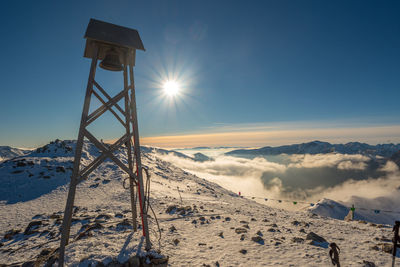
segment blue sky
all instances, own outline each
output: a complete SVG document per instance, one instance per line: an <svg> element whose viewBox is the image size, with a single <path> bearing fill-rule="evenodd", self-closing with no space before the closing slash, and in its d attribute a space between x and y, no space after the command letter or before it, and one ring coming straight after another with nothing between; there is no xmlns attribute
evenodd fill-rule
<svg viewBox="0 0 400 267"><path fill-rule="evenodd" d="M358 1L96 1L2 1L0 10L1 30L1 66L0 145L31 146L42 145L53 139L75 139L78 131L90 61L82 57L85 44L83 36L90 17L137 29L142 37L146 52L138 51L135 72L140 135L144 138L204 134L227 131L248 131L249 124L265 129L269 125L291 124L292 133L303 125L311 125L308 129L333 128L369 129L389 126L393 130L400 125L400 1ZM181 94L175 98L163 97L160 86L166 78L174 77L181 85ZM103 86L112 92L118 89L122 81L122 73L112 75L99 71L97 75ZM106 118L94 129L105 139L117 138L118 134L113 121ZM377 136L373 141L375 131L369 132L370 142L400 141L395 129L390 135ZM267 135L263 141L258 140L252 146L269 144ZM309 138L330 139L323 135Z"/></svg>

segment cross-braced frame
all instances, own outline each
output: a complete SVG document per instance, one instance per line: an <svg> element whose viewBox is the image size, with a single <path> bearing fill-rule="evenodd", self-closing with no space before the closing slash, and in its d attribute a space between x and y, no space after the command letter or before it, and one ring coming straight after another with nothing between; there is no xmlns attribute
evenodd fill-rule
<svg viewBox="0 0 400 267"><path fill-rule="evenodd" d="M144 194L142 170L136 106L134 76L132 64L126 64L130 58L134 58L135 51L129 50L124 53L123 77L124 83L124 89L112 97L105 91L95 79L99 50L97 45L94 50L94 55L92 58L89 76L79 131L76 147L74 163L62 227L62 233L60 249L60 266L63 266L65 250L65 248L69 241L74 202L77 185L82 181L102 163L108 158L128 174L129 178L130 197L132 212L133 231L137 231L137 215L135 200L135 187L137 189L143 233L146 243L146 250L151 249L146 211L144 207L145 198ZM126 133L111 145L105 145L94 136L87 128L87 127L107 111L110 111L114 116L122 125ZM98 148L101 154L86 166L81 167L81 160L84 138L86 138ZM124 144L126 149L128 165L121 162L121 160L114 156L113 152L121 148ZM89 114L90 104L92 96L96 97L100 101L101 106ZM124 98L124 107L121 107L118 103Z"/></svg>

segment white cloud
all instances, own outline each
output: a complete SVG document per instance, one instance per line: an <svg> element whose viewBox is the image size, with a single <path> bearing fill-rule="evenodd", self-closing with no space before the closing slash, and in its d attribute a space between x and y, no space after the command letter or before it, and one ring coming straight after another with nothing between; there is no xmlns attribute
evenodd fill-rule
<svg viewBox="0 0 400 267"><path fill-rule="evenodd" d="M387 161L386 164L379 170L390 173L398 172L399 170L399 168L396 163L395 163L391 161Z"/></svg>
<svg viewBox="0 0 400 267"><path fill-rule="evenodd" d="M373 177L370 165L371 158L361 155L333 154L301 155L287 155L283 157L273 158L274 162L261 158L247 159L221 155L216 157L214 161L198 162L177 157L173 155L157 155L162 159L170 162L179 167L195 174L200 177L208 179L234 192L242 192L243 195L279 199L290 199L314 202L323 198L327 198L343 202L351 203L358 199L360 202L374 199L377 208L383 207L388 203L397 203L396 199L400 200L400 174L398 166L390 161L376 171L381 177ZM282 202L279 207L284 207Z"/></svg>
<svg viewBox="0 0 400 267"><path fill-rule="evenodd" d="M361 155L354 155L334 153L328 154L317 154L313 155L309 154L303 154L293 155L289 157L293 163L289 164L289 167L296 168L308 168L329 167L333 167L338 166L339 169L358 169L363 170L368 166L365 163L371 159L369 157Z"/></svg>

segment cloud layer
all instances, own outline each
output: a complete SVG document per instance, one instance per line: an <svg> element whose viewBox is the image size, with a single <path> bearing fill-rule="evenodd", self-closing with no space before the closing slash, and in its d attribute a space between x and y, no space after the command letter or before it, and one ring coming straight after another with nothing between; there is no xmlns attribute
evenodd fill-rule
<svg viewBox="0 0 400 267"><path fill-rule="evenodd" d="M184 159L171 155L158 155L163 159L169 161L178 166L201 177L211 180L235 192L240 192L244 195L269 198L304 200L314 202L323 198L327 198L346 203L358 202L372 205L377 208L395 208L393 203L400 199L400 175L399 168L395 163L361 155L327 154L307 155L282 155L263 158L246 159L221 155L216 157L214 161L196 162L189 159Z"/></svg>

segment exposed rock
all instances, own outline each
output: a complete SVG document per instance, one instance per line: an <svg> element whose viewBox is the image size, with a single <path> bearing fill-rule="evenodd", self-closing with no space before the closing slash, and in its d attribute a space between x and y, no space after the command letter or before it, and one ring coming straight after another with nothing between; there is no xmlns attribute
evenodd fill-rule
<svg viewBox="0 0 400 267"><path fill-rule="evenodd" d="M292 240L292 242L297 243L304 243L304 239L299 237L293 237Z"/></svg>
<svg viewBox="0 0 400 267"><path fill-rule="evenodd" d="M246 237L245 233L244 235L243 233L240 238L241 241L243 241Z"/></svg>
<svg viewBox="0 0 400 267"><path fill-rule="evenodd" d="M221 232L217 235L220 236L222 238L224 238L223 232Z"/></svg>
<svg viewBox="0 0 400 267"><path fill-rule="evenodd" d="M247 233L247 230L245 228L241 228L239 227L235 229L235 232L238 234Z"/></svg>
<svg viewBox="0 0 400 267"><path fill-rule="evenodd" d="M256 234L260 236L263 236L262 232L259 230L259 232L258 230Z"/></svg>
<svg viewBox="0 0 400 267"><path fill-rule="evenodd" d="M381 251L388 253L390 253L391 254L393 250L393 244L391 243L380 243L382 244L378 244L378 248L379 247Z"/></svg>
<svg viewBox="0 0 400 267"><path fill-rule="evenodd" d="M324 238L318 235L313 232L311 232L307 234L306 239L307 240L311 240L322 243L323 242L327 242Z"/></svg>
<svg viewBox="0 0 400 267"><path fill-rule="evenodd" d="M257 235L258 236L255 236L251 238L252 240L253 241L260 244L264 244L264 240L261 236Z"/></svg>
<svg viewBox="0 0 400 267"><path fill-rule="evenodd" d="M167 213L171 213L176 212L174 211L178 208L177 207L176 205L171 205L167 207L166 212Z"/></svg>
<svg viewBox="0 0 400 267"><path fill-rule="evenodd" d="M172 233L178 230L176 228L173 224L169 229L170 232Z"/></svg>
<svg viewBox="0 0 400 267"><path fill-rule="evenodd" d="M243 254L246 254L247 252L247 250L245 249L241 249L239 252Z"/></svg>
<svg viewBox="0 0 400 267"><path fill-rule="evenodd" d="M174 239L173 242L175 245L178 245L180 241L178 240L180 239Z"/></svg>
<svg viewBox="0 0 400 267"><path fill-rule="evenodd" d="M35 262L33 261L29 261L24 263L20 266L23 267L35 267ZM0 265L2 267L3 266L7 266L5 265Z"/></svg>
<svg viewBox="0 0 400 267"><path fill-rule="evenodd" d="M319 246L324 248L328 248L329 244L324 238L318 235L313 232L307 233L306 240L311 240L310 245Z"/></svg>
<svg viewBox="0 0 400 267"><path fill-rule="evenodd" d="M271 232L276 232L276 230L274 228L270 228L266 231Z"/></svg>
<svg viewBox="0 0 400 267"><path fill-rule="evenodd" d="M4 236L4 237L5 240L9 240L13 238L16 234L20 233L22 231L19 229L12 229L8 231L7 231Z"/></svg>
<svg viewBox="0 0 400 267"><path fill-rule="evenodd" d="M52 219L61 219L62 217L62 215L54 213L50 215L49 218Z"/></svg>
<svg viewBox="0 0 400 267"><path fill-rule="evenodd" d="M229 217L225 217L225 221L231 221L231 218Z"/></svg>
<svg viewBox="0 0 400 267"><path fill-rule="evenodd" d="M101 222L99 223L105 222L111 218L111 216L107 214L102 214L98 215L95 219L96 222Z"/></svg>
<svg viewBox="0 0 400 267"><path fill-rule="evenodd" d="M42 221L34 221L30 222L28 226L26 228L24 232L25 235L28 235L38 232L36 229L40 226L42 225Z"/></svg>
<svg viewBox="0 0 400 267"><path fill-rule="evenodd" d="M56 168L56 172L60 172L65 173L66 171L64 167L62 166L57 166Z"/></svg>
<svg viewBox="0 0 400 267"><path fill-rule="evenodd" d="M117 213L113 216L115 217L118 218L122 218L125 216L121 213Z"/></svg>
<svg viewBox="0 0 400 267"><path fill-rule="evenodd" d="M376 267L375 263L373 262L368 261L364 260L363 261L363 265L364 263L363 267Z"/></svg>
<svg viewBox="0 0 400 267"><path fill-rule="evenodd" d="M124 229L132 226L132 225L129 221L128 219L124 219L124 220L116 225L117 228Z"/></svg>

